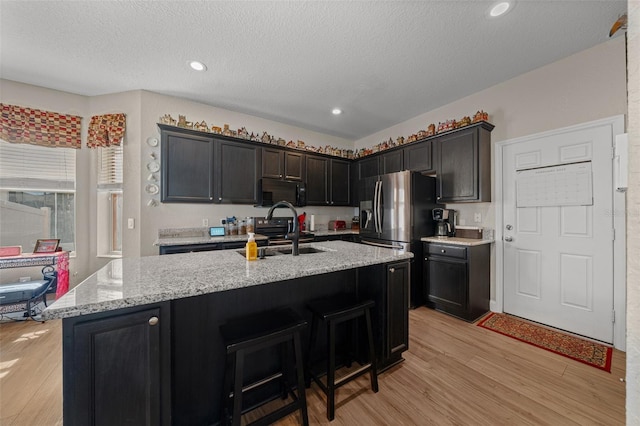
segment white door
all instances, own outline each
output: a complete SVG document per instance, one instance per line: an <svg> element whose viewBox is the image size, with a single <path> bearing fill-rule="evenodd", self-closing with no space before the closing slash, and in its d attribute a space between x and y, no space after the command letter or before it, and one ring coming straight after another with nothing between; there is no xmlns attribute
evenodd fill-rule
<svg viewBox="0 0 640 426"><path fill-rule="evenodd" d="M613 343L613 327L612 316L614 299L613 252L614 246L612 160L613 138L610 125L563 132L504 146L502 170L503 206L503 251L504 312L609 343ZM590 161L592 172L593 205L528 207L517 207L517 170Z"/></svg>

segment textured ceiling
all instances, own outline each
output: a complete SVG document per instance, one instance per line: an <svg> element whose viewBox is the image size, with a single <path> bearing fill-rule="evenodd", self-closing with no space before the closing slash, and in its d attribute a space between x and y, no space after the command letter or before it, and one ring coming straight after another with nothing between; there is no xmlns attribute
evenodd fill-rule
<svg viewBox="0 0 640 426"><path fill-rule="evenodd" d="M626 9L626 0L586 1L518 1L510 12L498 19L487 18L487 10L493 2L479 1L178 1L0 1L0 74L2 78L88 96L140 89L177 96L231 110L238 111L353 140L358 139L478 91L607 40L610 26ZM185 63L193 58L206 63L208 72L192 72ZM345 114L335 117L329 112L337 105Z"/></svg>

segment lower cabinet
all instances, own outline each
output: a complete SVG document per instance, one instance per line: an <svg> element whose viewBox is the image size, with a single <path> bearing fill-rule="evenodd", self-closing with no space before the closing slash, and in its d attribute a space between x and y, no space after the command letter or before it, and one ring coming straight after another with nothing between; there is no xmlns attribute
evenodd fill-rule
<svg viewBox="0 0 640 426"><path fill-rule="evenodd" d="M331 235L315 235L313 242L334 241L339 240L343 241L352 242L356 243L359 242L359 234L335 234Z"/></svg>
<svg viewBox="0 0 640 426"><path fill-rule="evenodd" d="M171 425L171 372L170 317L169 302L155 304L98 314L63 319L63 364L63 400L64 422L66 426L106 425Z"/></svg>
<svg viewBox="0 0 640 426"><path fill-rule="evenodd" d="M428 306L469 321L473 321L489 311L490 285L490 245L486 244L468 247L457 245L434 243L424 243L424 250L425 255L423 269L425 295Z"/></svg>
<svg viewBox="0 0 640 426"><path fill-rule="evenodd" d="M159 246L159 254L162 255L184 253L219 250L236 249L240 249L245 247L247 241L233 241L229 242L210 243L196 244L181 245ZM268 241L269 240L260 240L256 242L258 247L266 246Z"/></svg>
<svg viewBox="0 0 640 426"><path fill-rule="evenodd" d="M408 349L409 339L409 326L408 319L409 299L410 261L401 261L403 262L392 263L364 268L359 271L358 294L361 299L371 298L376 303L373 318L374 339L376 343L377 366L380 372L403 360L401 354Z"/></svg>

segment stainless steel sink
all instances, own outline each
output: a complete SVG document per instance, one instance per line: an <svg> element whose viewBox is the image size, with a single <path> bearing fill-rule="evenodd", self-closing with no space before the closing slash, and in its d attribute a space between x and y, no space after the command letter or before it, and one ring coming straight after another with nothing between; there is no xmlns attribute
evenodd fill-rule
<svg viewBox="0 0 640 426"><path fill-rule="evenodd" d="M299 247L299 254L305 254L318 253L325 252L325 250L318 249L313 247ZM282 249L277 250L283 254L292 254L292 248L286 248Z"/></svg>

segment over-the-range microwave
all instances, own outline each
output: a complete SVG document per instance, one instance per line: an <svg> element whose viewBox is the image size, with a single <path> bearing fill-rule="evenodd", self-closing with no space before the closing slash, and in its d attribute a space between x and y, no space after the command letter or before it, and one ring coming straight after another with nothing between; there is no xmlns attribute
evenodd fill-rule
<svg viewBox="0 0 640 426"><path fill-rule="evenodd" d="M279 201L287 201L297 207L306 206L306 190L305 183L301 182L266 178L262 178L259 182L259 189L260 199L259 206L268 207Z"/></svg>

